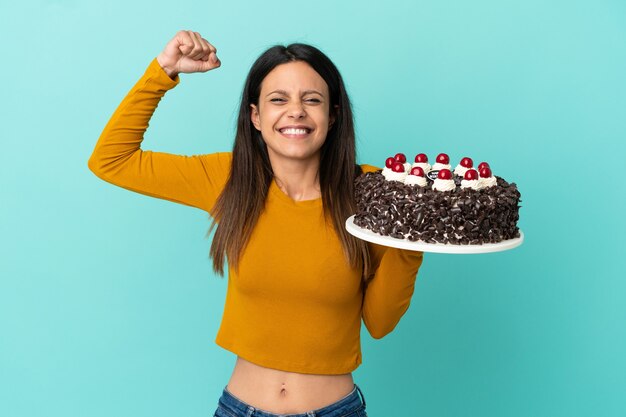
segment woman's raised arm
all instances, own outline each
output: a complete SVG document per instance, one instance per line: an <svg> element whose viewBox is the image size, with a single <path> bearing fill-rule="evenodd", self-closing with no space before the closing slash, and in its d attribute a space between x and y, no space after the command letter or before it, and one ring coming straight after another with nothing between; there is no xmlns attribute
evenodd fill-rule
<svg viewBox="0 0 626 417"><path fill-rule="evenodd" d="M178 73L205 72L221 66L215 49L196 32L180 31L170 40L161 54L151 62L146 71L117 108L104 129L88 162L89 168L100 178L115 185L143 194L180 203L210 211L229 174L231 157L229 153L222 153L187 156L141 150L141 144L151 118L164 94L179 83Z"/></svg>

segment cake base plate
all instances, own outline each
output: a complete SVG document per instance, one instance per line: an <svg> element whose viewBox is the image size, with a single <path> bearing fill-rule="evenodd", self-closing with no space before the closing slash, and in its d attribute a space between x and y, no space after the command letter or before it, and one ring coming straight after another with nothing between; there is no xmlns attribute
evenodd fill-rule
<svg viewBox="0 0 626 417"><path fill-rule="evenodd" d="M407 239L401 239L380 235L367 229L362 228L354 224L354 215L347 219L346 224L346 230L357 238L384 246L416 251L452 254L474 254L498 252L512 249L522 244L524 236L520 229L520 237L496 243L488 243L477 245L462 245L435 243L427 243L419 240L413 242Z"/></svg>

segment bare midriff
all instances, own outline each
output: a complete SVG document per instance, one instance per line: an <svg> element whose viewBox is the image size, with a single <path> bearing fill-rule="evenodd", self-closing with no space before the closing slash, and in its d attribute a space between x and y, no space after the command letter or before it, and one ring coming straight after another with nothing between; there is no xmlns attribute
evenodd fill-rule
<svg viewBox="0 0 626 417"><path fill-rule="evenodd" d="M240 400L258 409L272 413L281 414L298 414L319 409L329 405L345 397L353 391L354 385L352 374L329 375L307 374L288 372L263 367L238 357L233 373L227 387L228 391Z"/></svg>

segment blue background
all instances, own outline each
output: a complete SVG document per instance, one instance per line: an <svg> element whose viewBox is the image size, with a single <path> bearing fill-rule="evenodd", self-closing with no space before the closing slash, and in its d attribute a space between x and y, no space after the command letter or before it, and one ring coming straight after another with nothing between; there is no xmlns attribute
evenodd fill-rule
<svg viewBox="0 0 626 417"><path fill-rule="evenodd" d="M362 332L364 363L353 374L365 395L370 416L626 416L626 314L624 184L626 121L626 3L622 1L570 0L382 1L248 2L62 1L2 2L0 6L1 63L0 138L0 415L15 417L48 416L210 416L234 366L235 356L213 344L224 305L226 280L214 277L209 259L208 216L200 210L136 194L101 181L88 170L87 161L107 119L150 62L179 28L197 30L217 47L223 67L206 74L183 75L181 85L166 95L152 121L143 148L182 154L206 153L231 149L238 100L246 73L255 58L271 44L301 41L317 45L334 60L346 80L356 116L360 162L381 165L388 155L448 152L455 162L463 156L490 161L495 173L517 183L523 196L520 224L527 240L517 250L475 256L426 254L410 308L394 332L379 341Z"/></svg>

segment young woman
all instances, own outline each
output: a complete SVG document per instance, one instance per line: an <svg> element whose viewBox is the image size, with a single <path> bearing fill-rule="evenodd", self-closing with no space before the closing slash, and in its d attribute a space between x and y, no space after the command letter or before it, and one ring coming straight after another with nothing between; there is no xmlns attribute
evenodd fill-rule
<svg viewBox="0 0 626 417"><path fill-rule="evenodd" d="M215 343L237 355L234 371L222 394L215 415L224 417L293 415L329 417L366 416L365 401L351 374L361 363L360 332L362 319L373 338L379 339L392 331L409 306L423 254L371 245L348 234L343 223L354 212L353 181L362 171L374 171L377 167L356 164L353 119L343 81L335 65L320 50L305 44L271 47L256 60L247 76L240 107L233 151L190 156L144 151L140 147L150 119L163 95L180 82L178 74L209 71L221 66L214 47L196 32L180 30L153 61L110 118L89 160L89 168L103 180L136 192L200 208L212 216L216 229L210 252L215 271L223 275L224 263L228 262L228 286L224 314Z"/></svg>

